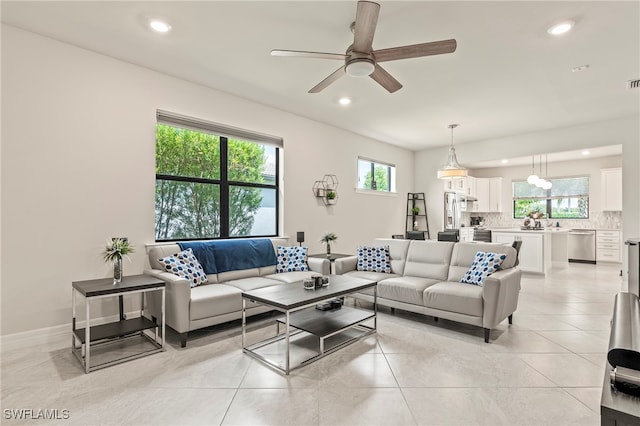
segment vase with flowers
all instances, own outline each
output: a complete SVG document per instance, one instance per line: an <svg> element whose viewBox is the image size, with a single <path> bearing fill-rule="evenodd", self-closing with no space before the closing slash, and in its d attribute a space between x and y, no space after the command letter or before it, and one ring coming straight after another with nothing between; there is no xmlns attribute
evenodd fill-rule
<svg viewBox="0 0 640 426"><path fill-rule="evenodd" d="M329 233L325 233L321 239L322 243L326 244L326 250L327 256L330 256L331 252L331 242L337 240L337 237L338 238L336 234L332 232L327 232Z"/></svg>
<svg viewBox="0 0 640 426"><path fill-rule="evenodd" d="M126 256L129 260L128 254L132 253L136 250L129 242L127 238L113 238L110 243L108 243L103 254L104 259L106 262L113 263L114 271L114 277L113 275L114 284L121 282L123 274L122 258Z"/></svg>

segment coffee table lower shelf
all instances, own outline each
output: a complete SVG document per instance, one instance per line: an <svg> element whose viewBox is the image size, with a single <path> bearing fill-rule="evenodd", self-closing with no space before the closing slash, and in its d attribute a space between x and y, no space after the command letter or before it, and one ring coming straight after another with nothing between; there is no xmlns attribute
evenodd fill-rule
<svg viewBox="0 0 640 426"><path fill-rule="evenodd" d="M289 343L286 342L286 316L276 318L276 336L245 347L244 352L287 374L292 370L302 367L323 357L366 336L376 332L376 311L369 311L343 306L338 309L322 311L313 307L290 313L290 327L296 330L289 333ZM284 351L289 351L297 364L290 367L287 372ZM369 320L374 320L374 327L362 323ZM274 359L278 354L283 359L279 362ZM285 334L279 329L282 324L285 328Z"/></svg>

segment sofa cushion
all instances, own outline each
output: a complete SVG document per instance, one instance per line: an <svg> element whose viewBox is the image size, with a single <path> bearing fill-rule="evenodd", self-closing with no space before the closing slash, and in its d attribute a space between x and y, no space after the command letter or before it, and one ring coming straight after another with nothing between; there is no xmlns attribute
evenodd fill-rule
<svg viewBox="0 0 640 426"><path fill-rule="evenodd" d="M424 290L439 282L440 280L426 278L402 276L390 278L378 282L377 291L378 297L412 304L423 305L423 296Z"/></svg>
<svg viewBox="0 0 640 426"><path fill-rule="evenodd" d="M164 270L180 277L189 280L191 288L207 283L207 276L199 262L191 249L188 249L157 260L162 265Z"/></svg>
<svg viewBox="0 0 640 426"><path fill-rule="evenodd" d="M392 274L402 275L404 271L405 263L408 249L410 244L409 240L379 238L374 240L372 246L388 246L389 250L391 270Z"/></svg>
<svg viewBox="0 0 640 426"><path fill-rule="evenodd" d="M344 275L373 281L378 282L382 280L390 278L400 276L396 274L380 273L381 272L362 271L350 271L343 274Z"/></svg>
<svg viewBox="0 0 640 426"><path fill-rule="evenodd" d="M506 255L489 252L478 251L472 264L469 269L460 281L464 283L472 284L482 286L486 277L499 269L502 262L506 259Z"/></svg>
<svg viewBox="0 0 640 426"><path fill-rule="evenodd" d="M447 281L459 282L465 274L475 259L475 254L479 251L498 253L507 255L506 259L502 262L501 269L508 269L513 267L516 259L516 252L513 247L499 243L487 243L465 242L455 243L451 259Z"/></svg>
<svg viewBox="0 0 640 426"><path fill-rule="evenodd" d="M389 246L374 247L368 246L358 246L357 251L357 271L367 271L385 273L391 273L390 257L389 252Z"/></svg>
<svg viewBox="0 0 640 426"><path fill-rule="evenodd" d="M469 285L464 285L459 282L452 282L447 281L440 282L429 287L424 291L423 303L425 307L468 315L482 317L483 313L483 288L479 286Z"/></svg>
<svg viewBox="0 0 640 426"><path fill-rule="evenodd" d="M242 309L242 304L241 291L237 288L223 284L210 284L197 287L191 290L190 313L190 321L236 312Z"/></svg>
<svg viewBox="0 0 640 426"><path fill-rule="evenodd" d="M284 246L277 246L277 263L276 270L278 273L298 271L308 271L309 269L307 265L307 247L295 246L286 247Z"/></svg>
<svg viewBox="0 0 640 426"><path fill-rule="evenodd" d="M448 275L452 252L455 243L451 242L442 242L429 240L425 241L412 240L407 254L407 258L404 270L404 276L410 276L435 279L441 281L446 280Z"/></svg>
<svg viewBox="0 0 640 426"><path fill-rule="evenodd" d="M298 282L313 276L321 275L316 272L310 271L296 271L292 272L278 273L266 275L263 277L276 280L281 281L281 283L291 283Z"/></svg>
<svg viewBox="0 0 640 426"><path fill-rule="evenodd" d="M246 278L228 281L223 284L227 285L232 286L242 291L247 291L256 289L266 287L277 285L283 285L282 281L277 280L264 277L249 277L251 278Z"/></svg>

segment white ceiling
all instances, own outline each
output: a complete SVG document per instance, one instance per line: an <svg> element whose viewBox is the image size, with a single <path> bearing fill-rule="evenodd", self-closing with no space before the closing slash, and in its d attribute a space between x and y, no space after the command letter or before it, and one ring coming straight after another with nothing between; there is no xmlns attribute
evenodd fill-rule
<svg viewBox="0 0 640 426"><path fill-rule="evenodd" d="M340 66L339 61L269 56L271 48L343 53L352 41L349 25L355 19L356 1L289 1L111 2L1 1L2 22L58 39L81 47L317 120L367 136L414 150L446 145L450 142L449 123L460 123L455 132L455 145L471 142L622 117L640 116L639 90L626 90L627 80L640 78L640 5L639 1L486 2L382 1L373 49L378 49L455 38L459 48L452 54L388 62L383 67L405 86L392 95L369 78L343 77L319 94L307 94L308 90ZM552 23L569 18L577 23L572 33L554 38L545 32ZM156 34L147 29L146 20L152 16L166 18L174 29L167 35ZM350 96L354 102L346 108L336 102L341 96ZM591 66L585 71L572 73L571 68L587 64Z"/></svg>

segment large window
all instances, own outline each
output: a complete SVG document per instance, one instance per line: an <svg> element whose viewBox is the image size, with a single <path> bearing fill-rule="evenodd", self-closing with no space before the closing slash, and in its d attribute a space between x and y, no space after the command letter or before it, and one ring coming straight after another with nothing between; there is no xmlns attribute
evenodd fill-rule
<svg viewBox="0 0 640 426"><path fill-rule="evenodd" d="M589 219L589 176L549 179L552 184L551 189L547 190L532 185L525 181L513 181L514 218L523 218L536 211L544 214L546 218L561 219Z"/></svg>
<svg viewBox="0 0 640 426"><path fill-rule="evenodd" d="M220 238L256 236L274 236L278 234L278 177L279 139L160 111L156 128L156 180L155 239L161 241Z"/></svg>
<svg viewBox="0 0 640 426"><path fill-rule="evenodd" d="M395 166L362 158L358 158L358 179L357 188L376 191L389 192L396 192L396 170Z"/></svg>

